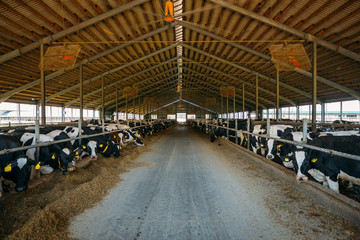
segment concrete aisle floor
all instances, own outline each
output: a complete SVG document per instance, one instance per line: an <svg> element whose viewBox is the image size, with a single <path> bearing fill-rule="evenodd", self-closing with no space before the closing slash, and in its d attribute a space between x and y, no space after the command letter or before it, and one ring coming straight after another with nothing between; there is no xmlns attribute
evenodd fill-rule
<svg viewBox="0 0 360 240"><path fill-rule="evenodd" d="M155 162L153 166L137 168L123 175L124 181L118 184L100 204L73 219L70 229L72 237L86 239L227 239L355 239L357 233L351 225L345 221L328 213L321 207L303 195L262 170L253 163L243 158L227 147L220 146L216 143L210 143L209 138L196 132L190 127L182 125L177 125L152 146L152 151L144 153L139 157L138 161Z"/></svg>

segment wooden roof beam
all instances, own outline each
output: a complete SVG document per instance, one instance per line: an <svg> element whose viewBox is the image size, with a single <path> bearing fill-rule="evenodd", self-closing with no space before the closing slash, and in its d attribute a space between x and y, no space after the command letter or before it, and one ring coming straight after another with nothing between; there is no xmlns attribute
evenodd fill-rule
<svg viewBox="0 0 360 240"><path fill-rule="evenodd" d="M130 9L138 5L150 1L148 0L137 0L130 2L119 7L111 10L103 14L97 16L81 23L52 35L32 43L24 47L15 50L1 56L0 57L0 63L7 61L24 54L37 48L43 43L51 43L51 42L66 36L70 34L97 23L103 20Z"/></svg>
<svg viewBox="0 0 360 240"><path fill-rule="evenodd" d="M223 72L199 63L195 63L193 64L198 65L206 69L223 75L236 81L236 82L243 83L248 86L253 88L257 87L256 86L248 82L235 77L230 75ZM276 93L274 93L270 91L260 87L258 87L259 90L264 92L275 97L276 97ZM296 106L297 104L293 101L285 97L281 96L279 98L290 103L291 105ZM183 57L183 60L190 61L191 61L190 59Z"/></svg>
<svg viewBox="0 0 360 240"><path fill-rule="evenodd" d="M83 82L84 85L91 83L91 82L96 80L102 78L102 76L106 76L107 75L112 74L122 69L130 66L134 64L142 61L153 56L158 55L158 54L169 50L176 47L176 46L180 44L177 43L173 45L171 45L169 46L153 53L147 55L143 57L137 59L131 62L120 66L103 73L100 74L94 77ZM47 97L47 101L54 98L64 94L68 92L72 91L80 87L80 84L77 84L70 87L57 93Z"/></svg>
<svg viewBox="0 0 360 240"><path fill-rule="evenodd" d="M264 23L280 29L294 35L299 37L308 41L316 41L319 45L327 48L335 52L343 55L353 59L360 62L360 55L355 52L346 49L326 41L319 38L310 34L306 33L289 26L260 15L252 11L250 11L235 5L229 2L221 0L209 0L212 2L221 6L229 9L233 11L249 17L256 20L260 21Z"/></svg>
<svg viewBox="0 0 360 240"><path fill-rule="evenodd" d="M117 84L124 82L130 79L145 73L159 67L169 63L178 59L178 56L160 64L158 64L147 69L143 71L137 73L133 75L127 77L123 79L118 80L113 83L106 86L108 88L116 85ZM101 89L99 89L84 95L84 98L86 98L97 93L101 92ZM81 98L77 98L65 104L65 107L67 107L81 100L79 99ZM151 78L149 79L145 79L137 83L132 85L132 86L136 86L148 80L153 79ZM173 70L175 69L173 68L167 71ZM165 72L161 73L164 74L165 74Z"/></svg>
<svg viewBox="0 0 360 240"><path fill-rule="evenodd" d="M85 64L89 62L91 62L99 58L107 55L124 48L134 43L133 42L133 41L129 41L128 43L121 44L115 47L105 51L101 53L91 57L90 58L77 63L70 69L66 70L59 70L46 76L44 81L47 81L57 77L67 72L79 67L81 64ZM41 81L42 80L38 79L17 88L0 95L0 103L5 101L12 96L22 91L23 91L40 84ZM147 38L167 30L169 29L169 26L165 26L160 28L134 39L134 41L137 41L143 40ZM46 101L48 101L52 98L48 99L48 97ZM176 24L174 23L173 22L172 26Z"/></svg>
<svg viewBox="0 0 360 240"><path fill-rule="evenodd" d="M193 47L189 45L182 43L181 44L182 46L186 48L202 54L215 59L226 64L230 65L234 67L242 70L249 73L253 74L254 76L257 75L262 78L271 82L275 84L276 82L276 80L270 77L268 77L260 73L241 66L228 61L216 56L203 51L199 49ZM312 97L312 95L296 88L284 83L280 82L280 86L281 86L290 90L298 93L302 95L311 99Z"/></svg>

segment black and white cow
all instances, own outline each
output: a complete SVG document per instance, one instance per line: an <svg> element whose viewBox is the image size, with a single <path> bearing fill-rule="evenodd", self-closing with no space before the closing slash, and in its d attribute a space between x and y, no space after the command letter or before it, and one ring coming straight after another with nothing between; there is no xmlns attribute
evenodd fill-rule
<svg viewBox="0 0 360 240"><path fill-rule="evenodd" d="M97 159L96 150L97 142L93 140L91 140L87 138L83 138L82 140L81 138L81 146L79 140L72 140L71 142L73 146L75 154L75 157L78 158L81 156L90 155L93 160ZM79 128L77 127L65 127L64 132L70 137L78 137L79 135ZM84 134L84 130L81 130L83 135Z"/></svg>
<svg viewBox="0 0 360 240"><path fill-rule="evenodd" d="M61 146L57 144L53 144L48 146L40 147L40 160L42 163L40 170L43 174L47 174L51 173L55 169L61 169L63 174L67 174L68 168L74 157L74 153L67 148L61 148ZM35 133L25 133L20 136L19 140L23 146L36 145L35 138ZM39 139L40 142L52 142L55 140L51 136L40 134ZM26 154L30 159L35 161L36 148L31 148L26 151Z"/></svg>
<svg viewBox="0 0 360 240"><path fill-rule="evenodd" d="M134 142L136 145L137 146L144 146L144 144L138 135L135 135L132 131L128 130L124 131L119 132L122 133L124 136L124 143Z"/></svg>
<svg viewBox="0 0 360 240"><path fill-rule="evenodd" d="M279 138L284 134L290 133L293 132L293 126L287 125L271 125L270 128L270 137ZM275 156L272 153L273 148L275 140L273 139L260 138L260 147L265 148L268 152L266 156L266 158L273 160ZM264 135L268 133L265 130Z"/></svg>
<svg viewBox="0 0 360 240"><path fill-rule="evenodd" d="M16 183L15 191L19 192L26 191L30 177L32 166L36 164L36 162L31 160L25 155L24 155L22 151L18 151L10 153L0 155L0 197L3 191L2 186L2 180L7 179L12 181ZM10 136L0 135L0 150L16 148L21 147L20 142L15 138Z"/></svg>
<svg viewBox="0 0 360 240"><path fill-rule="evenodd" d="M297 179L302 180L307 180L306 173L312 169L317 169L324 175L330 188L335 191L339 192L338 178L342 178L358 185L360 185L360 162L355 160L307 148L305 158L297 158L296 161ZM310 145L355 155L360 156L360 136L323 136L316 138L308 143Z"/></svg>

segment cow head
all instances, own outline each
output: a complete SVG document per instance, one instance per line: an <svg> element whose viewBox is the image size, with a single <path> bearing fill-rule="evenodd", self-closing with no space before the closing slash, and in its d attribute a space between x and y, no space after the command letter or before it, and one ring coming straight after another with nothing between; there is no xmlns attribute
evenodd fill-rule
<svg viewBox="0 0 360 240"><path fill-rule="evenodd" d="M217 138L217 137L213 132L210 136L211 140L210 138L211 142L214 142Z"/></svg>
<svg viewBox="0 0 360 240"><path fill-rule="evenodd" d="M142 139L136 138L135 137L135 142L136 146L144 146L144 143L140 140Z"/></svg>
<svg viewBox="0 0 360 240"><path fill-rule="evenodd" d="M28 180L29 182L32 167L30 166L35 165L36 165L36 169L40 169L40 163L39 163L28 158L27 156L23 155L19 155L15 160L10 163L3 169L4 175L9 174L16 184L15 189L16 192L20 192L25 191L28 187Z"/></svg>
<svg viewBox="0 0 360 240"><path fill-rule="evenodd" d="M72 171L73 165L74 153L67 148L65 148L59 153L53 153L51 157L52 159L56 158L58 160L59 168L65 176L67 174L69 166Z"/></svg>
<svg viewBox="0 0 360 240"><path fill-rule="evenodd" d="M88 151L90 154L92 160L96 160L97 159L96 150L97 146L97 142L92 140L88 142L86 146L88 147L86 148L90 151Z"/></svg>
<svg viewBox="0 0 360 240"><path fill-rule="evenodd" d="M299 149L294 152L294 158L293 160L294 168L296 172L297 176L297 180L302 181L307 181L308 179L307 175L306 177L307 170L305 169L310 169L307 162L305 162L305 159L306 157L304 149Z"/></svg>

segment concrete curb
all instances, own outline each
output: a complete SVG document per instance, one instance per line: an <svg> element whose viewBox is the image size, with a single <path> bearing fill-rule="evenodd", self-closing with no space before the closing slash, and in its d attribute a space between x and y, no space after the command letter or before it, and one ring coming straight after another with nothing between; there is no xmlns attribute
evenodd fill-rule
<svg viewBox="0 0 360 240"><path fill-rule="evenodd" d="M229 141L221 139L221 143L225 144L233 148L242 154L273 175L285 181L289 185L293 187L297 190L305 194L316 202L325 207L331 212L349 221L355 225L360 226L360 203L357 202L343 195L337 193L315 182L310 181L304 182L298 182L296 179L295 173L289 169L288 169L265 158Z"/></svg>

